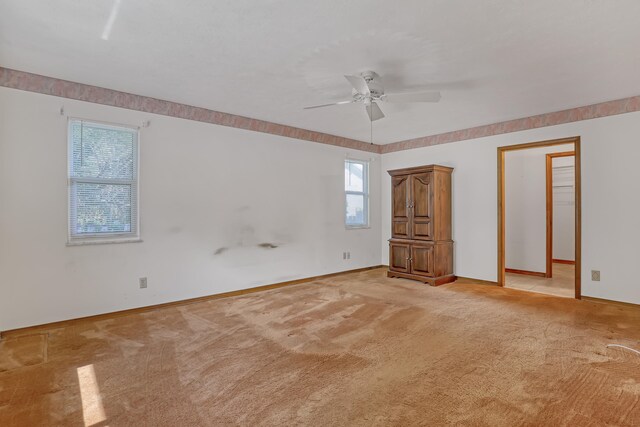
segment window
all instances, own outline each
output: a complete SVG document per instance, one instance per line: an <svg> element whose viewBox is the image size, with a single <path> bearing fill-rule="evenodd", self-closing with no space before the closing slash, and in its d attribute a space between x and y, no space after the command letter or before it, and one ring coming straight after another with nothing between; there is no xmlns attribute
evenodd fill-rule
<svg viewBox="0 0 640 427"><path fill-rule="evenodd" d="M69 243L76 243L130 241L138 239L138 133L137 128L110 125L70 118L68 130Z"/></svg>
<svg viewBox="0 0 640 427"><path fill-rule="evenodd" d="M368 174L368 163L363 161L351 160L345 160L345 224L347 228L361 228L369 226Z"/></svg>

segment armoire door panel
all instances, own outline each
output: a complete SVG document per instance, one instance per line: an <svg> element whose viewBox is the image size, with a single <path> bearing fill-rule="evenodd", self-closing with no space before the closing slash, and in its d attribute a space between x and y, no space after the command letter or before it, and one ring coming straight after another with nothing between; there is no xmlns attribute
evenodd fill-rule
<svg viewBox="0 0 640 427"><path fill-rule="evenodd" d="M407 204L409 191L408 184L408 176L401 176L397 177L393 177L392 183L393 189L393 218L408 218L408 209Z"/></svg>
<svg viewBox="0 0 640 427"><path fill-rule="evenodd" d="M411 273L413 274L425 276L434 276L434 245L427 245L415 244L411 246Z"/></svg>
<svg viewBox="0 0 640 427"><path fill-rule="evenodd" d="M409 231L408 222L398 221L393 221L393 226L392 233L393 237L407 238L409 235Z"/></svg>
<svg viewBox="0 0 640 427"><path fill-rule="evenodd" d="M412 211L410 232L413 239L422 240L433 240L432 223L431 219L433 208L432 179L432 173L420 173L411 175L411 201Z"/></svg>
<svg viewBox="0 0 640 427"><path fill-rule="evenodd" d="M412 223L413 229L413 234L412 238L418 240L426 240L428 241L433 240L432 226L432 222L429 220L423 222L423 220L414 218L413 225Z"/></svg>
<svg viewBox="0 0 640 427"><path fill-rule="evenodd" d="M432 209L431 180L431 173L423 173L421 174L417 174L411 175L412 196L411 201L413 208L413 215L417 218L430 218Z"/></svg>
<svg viewBox="0 0 640 427"><path fill-rule="evenodd" d="M410 269L409 266L410 250L410 246L406 244L390 242L389 247L390 252L389 255L389 266L391 270L408 273Z"/></svg>
<svg viewBox="0 0 640 427"><path fill-rule="evenodd" d="M392 232L392 237L401 238L405 238L409 237L410 229L409 230L410 215L409 202L410 184L408 176L398 176L392 178L392 219L393 223Z"/></svg>

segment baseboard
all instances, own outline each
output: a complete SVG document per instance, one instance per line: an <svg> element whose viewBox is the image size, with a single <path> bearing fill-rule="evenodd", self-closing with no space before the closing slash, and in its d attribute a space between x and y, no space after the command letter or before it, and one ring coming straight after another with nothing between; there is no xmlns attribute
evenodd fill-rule
<svg viewBox="0 0 640 427"><path fill-rule="evenodd" d="M466 277L457 276L457 278L456 283L473 284L479 284L493 286L499 286L498 282L478 279Z"/></svg>
<svg viewBox="0 0 640 427"><path fill-rule="evenodd" d="M455 276L456 278L455 282L452 283L460 283L479 284L493 286L499 286L498 282L494 281L490 281L460 276ZM387 265L382 265L379 267L383 267L388 269L390 267Z"/></svg>
<svg viewBox="0 0 640 427"><path fill-rule="evenodd" d="M640 309L640 304L630 303L618 301L599 298L586 296L583 295L581 298L584 301L598 303L609 304L613 305L633 308L638 309Z"/></svg>
<svg viewBox="0 0 640 427"><path fill-rule="evenodd" d="M562 264L575 265L575 261L573 260L572 260L553 259L552 258L552 262L555 263Z"/></svg>
<svg viewBox="0 0 640 427"><path fill-rule="evenodd" d="M380 264L375 266L367 267L299 279L244 289L199 297L152 305L112 312L60 321L14 329L5 331L0 331L0 339L33 334L38 333L52 329L62 328L74 325L81 322L103 320L141 313L163 308L185 305L212 300L231 297L258 292L320 280L344 274L360 272L375 269L382 267Z"/></svg>
<svg viewBox="0 0 640 427"><path fill-rule="evenodd" d="M505 268L505 272L514 274L527 275L539 277L546 278L547 276L545 272L536 272L524 270L515 269Z"/></svg>
<svg viewBox="0 0 640 427"><path fill-rule="evenodd" d="M402 278L419 281L432 286L440 286L445 284L454 282L456 280L456 276L452 274L448 275L441 276L435 277L428 277L415 274L399 272L388 269L387 272L387 277L394 278Z"/></svg>

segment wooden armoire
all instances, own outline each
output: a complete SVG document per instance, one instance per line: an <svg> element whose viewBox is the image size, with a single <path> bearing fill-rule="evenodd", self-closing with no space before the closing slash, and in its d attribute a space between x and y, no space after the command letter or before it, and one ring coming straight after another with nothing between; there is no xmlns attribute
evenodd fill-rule
<svg viewBox="0 0 640 427"><path fill-rule="evenodd" d="M451 176L453 168L436 165L430 165L389 171L392 183L392 211L391 238L389 242L389 266L388 277L399 277L417 280L436 286L454 281L456 278L453 273L453 252L451 206Z"/></svg>

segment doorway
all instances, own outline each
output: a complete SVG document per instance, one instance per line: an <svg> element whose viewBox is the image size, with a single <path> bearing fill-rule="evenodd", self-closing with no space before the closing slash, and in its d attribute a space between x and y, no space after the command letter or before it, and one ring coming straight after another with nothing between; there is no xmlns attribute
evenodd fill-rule
<svg viewBox="0 0 640 427"><path fill-rule="evenodd" d="M568 138L502 147L498 147L498 285L564 296L581 297L581 272L580 169L580 137ZM535 197L529 197L524 190L534 185L532 177L525 178L526 169L536 167ZM554 212L556 229L554 246ZM507 156L514 162L507 165Z"/></svg>

